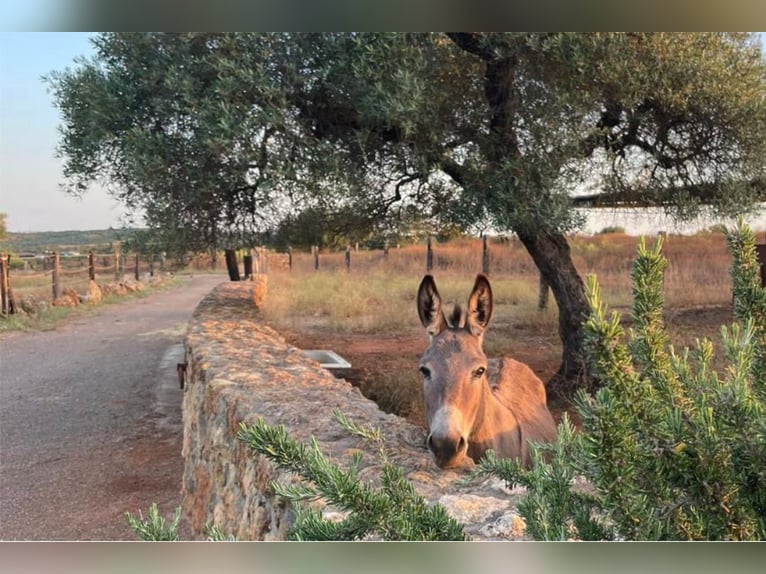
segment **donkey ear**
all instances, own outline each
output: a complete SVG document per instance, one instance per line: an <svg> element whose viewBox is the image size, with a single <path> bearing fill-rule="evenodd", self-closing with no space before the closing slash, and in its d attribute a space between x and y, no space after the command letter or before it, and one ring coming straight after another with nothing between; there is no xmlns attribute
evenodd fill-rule
<svg viewBox="0 0 766 574"><path fill-rule="evenodd" d="M473 335L481 336L489 323L493 309L493 301L492 292L489 281L483 274L478 274L468 302L467 317L467 325L469 330Z"/></svg>
<svg viewBox="0 0 766 574"><path fill-rule="evenodd" d="M418 290L417 301L418 314L422 324L432 337L442 331L446 326L446 322L442 310L442 302L436 287L435 281L431 275L426 275L421 282Z"/></svg>

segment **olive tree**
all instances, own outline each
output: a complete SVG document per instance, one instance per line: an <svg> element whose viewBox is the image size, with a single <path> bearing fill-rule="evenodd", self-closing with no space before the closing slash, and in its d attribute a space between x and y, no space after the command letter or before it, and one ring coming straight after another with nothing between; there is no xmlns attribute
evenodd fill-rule
<svg viewBox="0 0 766 574"><path fill-rule="evenodd" d="M583 349L583 323L588 311L583 282L571 258L565 234L581 224L578 206L659 206L680 217L690 217L705 209L717 214L735 214L764 201L765 67L756 36L747 34L409 33L317 33L313 34L104 34L96 38L96 56L73 70L51 74L50 83L64 119L60 146L70 191L77 193L98 177L113 182L115 197L144 210L150 226L187 228L190 243L212 247L276 227L296 210L363 213L358 225L371 226L416 208L423 218L455 222L466 228L478 224L515 232L552 289L558 308L563 363L548 387L550 395L566 396L591 385Z"/></svg>
<svg viewBox="0 0 766 574"><path fill-rule="evenodd" d="M582 280L572 260L565 234L580 225L578 206L660 206L679 218L691 217L704 211L727 216L751 209L764 199L764 94L764 62L756 36L744 34L591 34L453 33L447 34L327 34L293 39L302 60L302 75L296 75L291 96L305 125L315 137L331 141L348 157L371 169L397 175L389 201L407 202L402 183L419 182L410 186L410 200L426 203L432 212L469 224L489 220L496 228L516 232L552 290L559 308L559 332L563 346L562 365L548 387L550 395L570 395L577 387L591 387L583 351L583 323L588 309Z"/></svg>

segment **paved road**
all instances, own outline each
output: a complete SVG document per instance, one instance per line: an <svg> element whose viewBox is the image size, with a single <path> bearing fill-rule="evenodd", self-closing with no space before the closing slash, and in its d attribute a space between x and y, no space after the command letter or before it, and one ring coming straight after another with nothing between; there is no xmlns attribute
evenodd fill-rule
<svg viewBox="0 0 766 574"><path fill-rule="evenodd" d="M188 319L201 298L226 277L198 274L182 286L144 298L104 306L48 332L13 333L0 338L0 540L135 540L123 517L124 512L146 511L153 501L169 516L179 503L182 470L180 396L175 367L183 359L182 341Z"/></svg>

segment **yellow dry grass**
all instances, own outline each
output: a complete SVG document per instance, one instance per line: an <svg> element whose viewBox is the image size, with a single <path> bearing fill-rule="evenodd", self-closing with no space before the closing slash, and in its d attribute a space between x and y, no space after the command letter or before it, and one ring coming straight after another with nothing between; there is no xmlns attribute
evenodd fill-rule
<svg viewBox="0 0 766 574"><path fill-rule="evenodd" d="M270 273L270 286L266 312L268 319L276 325L299 329L303 326L321 325L338 332L392 333L407 328L418 321L414 303L417 287L426 269L426 245L417 245L401 248L391 247L388 259L384 259L382 251L352 251L350 271L346 269L342 252L320 254L320 269L315 271L313 257L307 253L294 253L293 271L275 270ZM670 309L725 305L731 301L730 257L722 234L705 233L694 236L666 236L664 249L668 262L665 278L666 306ZM490 243L490 275L496 304L494 322L543 331L556 328L557 312L554 298L549 296L549 309L542 312L537 309L539 275L531 259L519 241L512 241ZM591 273L597 274L606 302L613 308L628 310L632 299L630 273L638 238L620 234L610 234L591 237L576 236L570 239L573 260L581 276ZM480 240L461 240L434 246L434 268L432 272L445 302L464 304L477 272L481 271L482 250Z"/></svg>

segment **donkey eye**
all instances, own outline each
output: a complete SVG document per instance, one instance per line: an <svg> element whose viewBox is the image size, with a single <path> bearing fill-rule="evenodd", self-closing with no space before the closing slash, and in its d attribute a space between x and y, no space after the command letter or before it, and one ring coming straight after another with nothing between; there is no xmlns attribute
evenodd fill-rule
<svg viewBox="0 0 766 574"><path fill-rule="evenodd" d="M431 374L430 370L426 367L425 366L421 366L419 369L420 372L424 378L429 378Z"/></svg>
<svg viewBox="0 0 766 574"><path fill-rule="evenodd" d="M482 366L474 370L473 375L475 378L479 378L483 376L486 372L486 368Z"/></svg>

